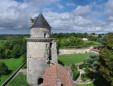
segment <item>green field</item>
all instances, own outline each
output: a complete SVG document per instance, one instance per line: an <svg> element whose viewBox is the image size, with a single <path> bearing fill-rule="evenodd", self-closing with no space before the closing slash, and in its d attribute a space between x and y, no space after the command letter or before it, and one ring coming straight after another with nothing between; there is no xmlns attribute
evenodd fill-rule
<svg viewBox="0 0 113 86"><path fill-rule="evenodd" d="M60 55L58 56L58 60L62 62L64 65L74 64L79 63L85 60L85 59L89 57L90 53L87 53L83 54L74 54L64 55Z"/></svg>
<svg viewBox="0 0 113 86"><path fill-rule="evenodd" d="M26 77L27 76L22 73L19 73L9 84L8 86L30 86L27 82Z"/></svg>
<svg viewBox="0 0 113 86"><path fill-rule="evenodd" d="M85 45L87 45L87 47L94 46L92 47L97 46L101 46L102 44L98 42L94 41L84 41Z"/></svg>
<svg viewBox="0 0 113 86"><path fill-rule="evenodd" d="M10 58L12 59L8 59L0 60L0 61L4 62L8 67L8 69L12 71L9 75L2 75L0 78L0 85L9 78L10 75L14 72L15 72L18 67L22 64L23 60L23 58L17 58L19 59Z"/></svg>
<svg viewBox="0 0 113 86"><path fill-rule="evenodd" d="M74 86L96 86L92 83L90 84L80 84Z"/></svg>

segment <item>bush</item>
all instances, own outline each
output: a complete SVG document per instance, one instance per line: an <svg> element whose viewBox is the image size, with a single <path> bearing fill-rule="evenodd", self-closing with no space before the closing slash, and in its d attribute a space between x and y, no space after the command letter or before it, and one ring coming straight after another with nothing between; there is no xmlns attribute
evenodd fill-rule
<svg viewBox="0 0 113 86"><path fill-rule="evenodd" d="M79 78L80 72L78 70L74 70L73 75L73 80L77 80L78 76Z"/></svg>
<svg viewBox="0 0 113 86"><path fill-rule="evenodd" d="M85 81L89 79L87 75L85 74L81 74L81 78L84 82Z"/></svg>
<svg viewBox="0 0 113 86"><path fill-rule="evenodd" d="M81 48L84 44L84 42L81 38L72 36L71 37L65 38L61 38L56 40L56 42L58 46L58 48Z"/></svg>
<svg viewBox="0 0 113 86"><path fill-rule="evenodd" d="M0 62L0 75L7 75L12 71L9 71L7 66L2 62Z"/></svg>
<svg viewBox="0 0 113 86"><path fill-rule="evenodd" d="M64 66L64 63L62 61L58 60L58 63L63 66Z"/></svg>
<svg viewBox="0 0 113 86"><path fill-rule="evenodd" d="M77 70L77 68L74 63L73 65L72 63L71 67L72 71Z"/></svg>
<svg viewBox="0 0 113 86"><path fill-rule="evenodd" d="M79 65L80 70L81 69L86 68L90 65L86 64L83 64Z"/></svg>

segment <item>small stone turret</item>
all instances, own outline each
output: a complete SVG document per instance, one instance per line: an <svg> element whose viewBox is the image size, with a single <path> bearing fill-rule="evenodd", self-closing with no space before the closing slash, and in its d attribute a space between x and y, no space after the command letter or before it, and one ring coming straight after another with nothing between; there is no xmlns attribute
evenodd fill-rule
<svg viewBox="0 0 113 86"><path fill-rule="evenodd" d="M35 19L31 19L31 34L30 32L31 37L27 39L27 79L28 83L32 85L33 86L40 86L42 84L43 80L43 76L46 68L50 66L52 64L57 64L57 56L56 43L54 39L50 38L51 30L51 28L42 14L38 15L40 16L33 18Z"/></svg>

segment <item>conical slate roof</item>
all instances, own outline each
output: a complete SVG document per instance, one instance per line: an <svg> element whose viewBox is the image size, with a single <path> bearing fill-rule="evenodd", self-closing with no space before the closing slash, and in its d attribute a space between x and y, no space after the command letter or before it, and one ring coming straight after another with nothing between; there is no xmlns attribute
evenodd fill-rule
<svg viewBox="0 0 113 86"><path fill-rule="evenodd" d="M33 25L32 26L32 27L36 27L47 28L52 28L50 26L42 14L39 14L39 15L36 19Z"/></svg>

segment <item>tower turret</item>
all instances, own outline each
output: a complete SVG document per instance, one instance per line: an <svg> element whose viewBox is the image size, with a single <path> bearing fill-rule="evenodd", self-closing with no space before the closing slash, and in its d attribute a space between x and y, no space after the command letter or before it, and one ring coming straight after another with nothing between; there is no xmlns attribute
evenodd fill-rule
<svg viewBox="0 0 113 86"><path fill-rule="evenodd" d="M32 24L31 29L31 37L35 37L44 38L49 38L50 37L51 27L50 26L42 14L41 14L37 17L35 17L35 18L31 20Z"/></svg>
<svg viewBox="0 0 113 86"><path fill-rule="evenodd" d="M31 37L27 39L27 79L28 83L32 85L33 86L42 86L40 85L44 82L40 82L40 80L43 81L43 76L46 68L50 66L50 64L57 64L57 56L56 43L54 39L50 38L51 28L42 14L38 15L40 16L33 18L35 19L31 19L31 34L30 32Z"/></svg>

